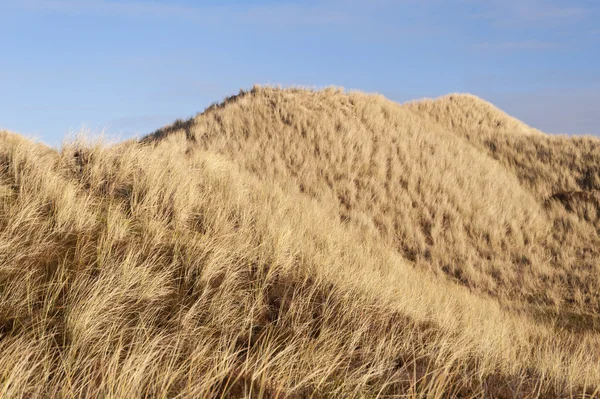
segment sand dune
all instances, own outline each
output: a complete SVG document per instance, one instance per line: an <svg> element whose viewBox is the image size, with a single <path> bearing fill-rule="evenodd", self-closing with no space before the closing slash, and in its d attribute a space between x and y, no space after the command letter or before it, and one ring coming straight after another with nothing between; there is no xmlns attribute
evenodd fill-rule
<svg viewBox="0 0 600 399"><path fill-rule="evenodd" d="M0 135L0 397L450 397L555 397L596 395L600 386L599 208L593 199L600 188L600 140L544 135L474 96L458 94L400 105L378 96L333 89L318 91L256 87L208 108L191 120L177 122L142 139L111 146L79 139L56 151L9 132Z"/></svg>

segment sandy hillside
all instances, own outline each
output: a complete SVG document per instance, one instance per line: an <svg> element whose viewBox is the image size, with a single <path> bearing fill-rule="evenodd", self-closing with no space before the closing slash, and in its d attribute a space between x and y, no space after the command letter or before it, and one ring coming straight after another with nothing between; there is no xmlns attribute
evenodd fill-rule
<svg viewBox="0 0 600 399"><path fill-rule="evenodd" d="M57 151L12 133L0 132L0 397L244 397L261 398L380 397L579 397L598 394L600 387L600 141L594 138L550 136L531 128L477 97L458 94L399 105L380 96L333 89L320 90L255 88L214 105L189 121L179 121L140 140L111 145L76 140Z"/></svg>

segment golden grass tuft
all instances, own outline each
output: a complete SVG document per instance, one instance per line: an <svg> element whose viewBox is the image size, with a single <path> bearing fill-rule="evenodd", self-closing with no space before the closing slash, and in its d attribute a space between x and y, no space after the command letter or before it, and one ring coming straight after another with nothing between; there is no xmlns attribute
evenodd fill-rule
<svg viewBox="0 0 600 399"><path fill-rule="evenodd" d="M256 397L260 398L377 397L594 397L600 390L599 259L597 203L585 200L600 189L597 139L556 137L537 132L475 97L459 95L400 106L379 96L333 89L320 90L255 88L211 107L190 121L180 121L143 139L110 146L80 138L55 151L11 133L0 134L0 397Z"/></svg>

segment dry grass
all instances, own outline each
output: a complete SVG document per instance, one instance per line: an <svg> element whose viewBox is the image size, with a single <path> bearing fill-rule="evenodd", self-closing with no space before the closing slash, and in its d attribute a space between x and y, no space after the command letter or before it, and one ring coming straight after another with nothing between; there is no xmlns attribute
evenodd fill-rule
<svg viewBox="0 0 600 399"><path fill-rule="evenodd" d="M318 91L254 88L211 108L190 121L177 123L141 141L109 146L78 139L57 152L10 133L0 135L0 397L255 397L259 398L378 397L593 397L600 387L599 281L597 204L573 193L567 201L549 198L557 192L591 192L598 189L598 140L546 136L508 117L487 103L465 95L399 106L380 97L331 89Z"/></svg>
<svg viewBox="0 0 600 399"><path fill-rule="evenodd" d="M179 130L187 136L191 152L196 148L221 153L268 182L285 185L337 208L339 218L375 235L420 267L450 275L456 281L508 303L525 302L549 308L593 312L600 311L598 226L560 207L550 207L546 200L556 192L600 189L600 141L588 138L573 139L549 136L528 127L474 96L457 95L400 106L381 97L331 89L319 92L257 88L227 101L226 106L214 107L192 120L158 132L152 137L159 138Z"/></svg>

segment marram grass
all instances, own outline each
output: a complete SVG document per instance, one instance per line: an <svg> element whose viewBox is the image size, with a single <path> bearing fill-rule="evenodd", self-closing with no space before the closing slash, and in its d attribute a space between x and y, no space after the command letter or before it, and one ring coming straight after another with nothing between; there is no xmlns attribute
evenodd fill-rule
<svg viewBox="0 0 600 399"><path fill-rule="evenodd" d="M78 138L55 150L8 132L0 133L0 398L290 398L595 397L600 393L600 278L599 205L590 199L600 187L600 140L548 135L530 128L474 96L457 95L400 105L378 96L332 89L320 90L255 88L142 139L109 145Z"/></svg>

